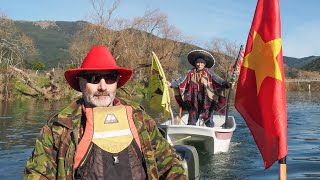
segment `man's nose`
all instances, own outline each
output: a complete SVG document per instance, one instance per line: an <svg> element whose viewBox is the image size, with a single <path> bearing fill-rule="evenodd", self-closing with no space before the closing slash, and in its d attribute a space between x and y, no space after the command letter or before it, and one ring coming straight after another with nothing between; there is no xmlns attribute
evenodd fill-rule
<svg viewBox="0 0 320 180"><path fill-rule="evenodd" d="M98 84L98 90L103 91L107 90L107 86L106 82L104 78L101 78L100 82Z"/></svg>

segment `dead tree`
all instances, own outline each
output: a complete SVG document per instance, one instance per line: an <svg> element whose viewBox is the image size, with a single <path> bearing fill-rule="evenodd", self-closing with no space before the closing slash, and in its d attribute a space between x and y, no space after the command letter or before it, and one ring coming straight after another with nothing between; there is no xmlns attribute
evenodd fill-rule
<svg viewBox="0 0 320 180"><path fill-rule="evenodd" d="M49 79L49 85L44 87L41 87L37 86L27 73L22 70L17 68L13 66L10 66L11 69L16 72L21 76L21 78L25 83L27 85L37 93L38 95L22 92L23 93L27 95L28 94L31 96L38 96L42 97L46 100L59 100L61 99L61 95L58 93L60 92L59 89L60 89L58 85L54 80L54 70L47 74Z"/></svg>

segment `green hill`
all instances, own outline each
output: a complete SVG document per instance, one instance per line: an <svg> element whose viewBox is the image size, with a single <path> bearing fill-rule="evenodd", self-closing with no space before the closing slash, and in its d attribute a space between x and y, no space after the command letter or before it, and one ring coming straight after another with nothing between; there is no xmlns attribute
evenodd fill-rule
<svg viewBox="0 0 320 180"><path fill-rule="evenodd" d="M295 66L299 63L300 59L297 58L284 56L283 59L284 57L284 63L288 65L290 67L297 67Z"/></svg>
<svg viewBox="0 0 320 180"><path fill-rule="evenodd" d="M309 64L313 63L313 61L315 61L320 58L320 56L310 56L302 58L297 58L284 56L284 63L288 65L289 67L294 68L300 68L304 69L303 67L308 65ZM318 70L319 72L320 70L320 69Z"/></svg>
<svg viewBox="0 0 320 180"><path fill-rule="evenodd" d="M320 58L319 56L315 58L314 59L311 63L309 63L301 68L302 69L308 71L316 71L320 72Z"/></svg>
<svg viewBox="0 0 320 180"><path fill-rule="evenodd" d="M24 33L32 38L36 47L39 51L39 55L38 59L30 60L31 61L37 61L41 62L45 64L46 68L54 67L58 66L59 63L64 61L70 59L70 56L68 50L72 37L76 32L80 30L83 21L72 22L56 21L58 22L46 21L33 22L27 21L16 21L15 23L18 28Z"/></svg>
<svg viewBox="0 0 320 180"><path fill-rule="evenodd" d="M81 21L74 22L60 21L38 21L34 22L28 21L15 21L16 25L20 31L33 39L35 45L39 52L39 55L36 59L28 60L29 63L34 61L41 62L45 64L45 69L48 69L52 67L56 67L60 64L63 64L70 59L69 48L71 42L74 35L79 32L84 25L89 22ZM180 62L181 66L178 71L182 72L185 71L191 67L186 58L188 52L193 49L197 49L200 48L194 45L180 42L179 45L185 47L186 52L183 52L180 58ZM136 38L138 40L141 38L138 38L147 32L135 32ZM150 34L149 38L155 38L162 39L158 37ZM126 29L125 31L139 31L134 29Z"/></svg>

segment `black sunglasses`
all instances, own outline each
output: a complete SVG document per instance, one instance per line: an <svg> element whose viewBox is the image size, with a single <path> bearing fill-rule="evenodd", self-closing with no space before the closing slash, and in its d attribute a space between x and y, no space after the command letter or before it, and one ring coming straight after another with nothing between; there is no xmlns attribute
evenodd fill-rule
<svg viewBox="0 0 320 180"><path fill-rule="evenodd" d="M111 73L107 74L84 74L77 76L83 78L87 80L87 82L94 84L96 84L100 83L101 79L103 78L105 80L106 84L112 84L116 82L118 77L118 74L116 73Z"/></svg>

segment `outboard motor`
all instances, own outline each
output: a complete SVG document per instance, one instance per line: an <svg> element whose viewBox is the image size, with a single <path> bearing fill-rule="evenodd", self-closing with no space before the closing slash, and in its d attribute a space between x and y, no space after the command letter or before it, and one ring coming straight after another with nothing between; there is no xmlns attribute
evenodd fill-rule
<svg viewBox="0 0 320 180"><path fill-rule="evenodd" d="M174 150L175 149L177 153L182 159L181 163L185 169L186 169L189 180L198 180L200 179L199 166L199 157L196 149L194 146L186 145L173 145ZM159 130L163 136L164 137L167 139L166 128L161 127L158 127Z"/></svg>
<svg viewBox="0 0 320 180"><path fill-rule="evenodd" d="M187 174L189 179L192 180L199 180L200 177L199 172L199 159L197 151L195 147L187 145L174 145L173 147L176 151L181 157L182 159L181 163L186 170L188 174Z"/></svg>

